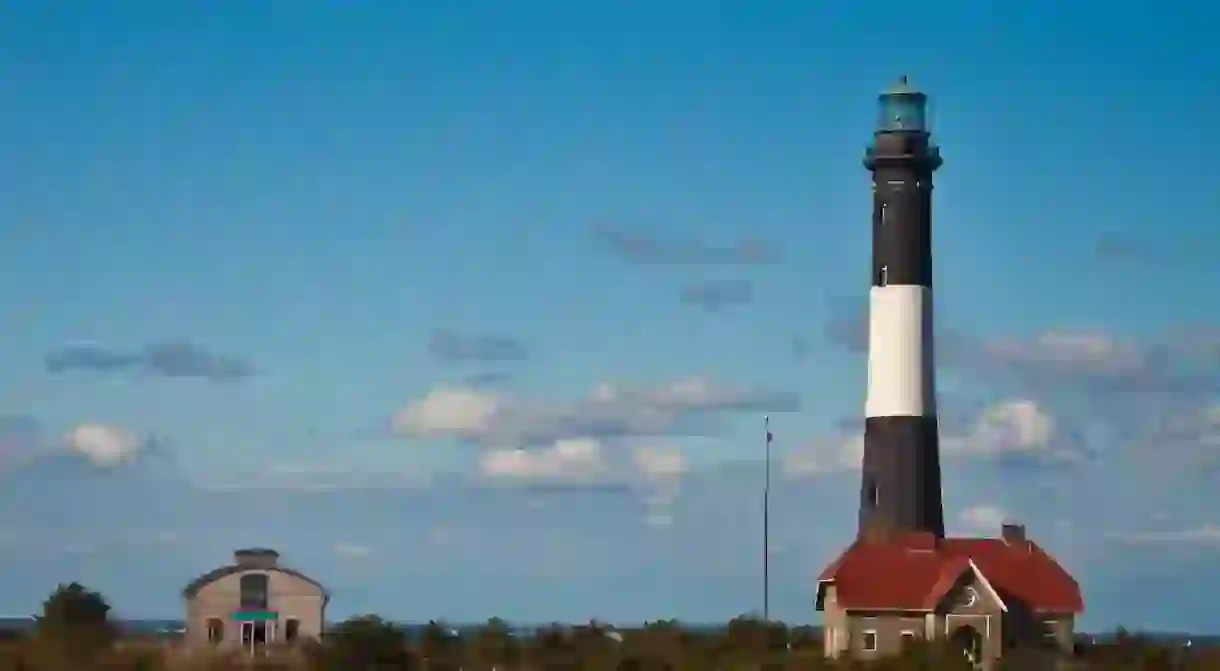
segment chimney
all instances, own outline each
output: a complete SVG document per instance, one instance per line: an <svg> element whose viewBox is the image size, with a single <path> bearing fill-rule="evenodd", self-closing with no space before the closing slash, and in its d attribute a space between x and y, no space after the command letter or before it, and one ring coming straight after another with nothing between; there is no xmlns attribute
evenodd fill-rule
<svg viewBox="0 0 1220 671"><path fill-rule="evenodd" d="M1024 525L1009 521L1005 521L1001 526L1001 537L1005 543L1011 546L1025 544L1027 543L1026 530Z"/></svg>
<svg viewBox="0 0 1220 671"><path fill-rule="evenodd" d="M248 568L264 569L275 568L278 560L278 553L274 550L263 548L251 548L247 549L239 549L234 552L234 560L237 565Z"/></svg>

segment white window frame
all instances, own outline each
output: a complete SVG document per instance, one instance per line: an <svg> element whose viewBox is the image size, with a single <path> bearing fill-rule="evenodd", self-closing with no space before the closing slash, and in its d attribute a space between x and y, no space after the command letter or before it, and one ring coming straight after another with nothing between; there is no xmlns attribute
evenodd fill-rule
<svg viewBox="0 0 1220 671"><path fill-rule="evenodd" d="M913 630L901 630L901 637L905 639L908 638L914 640L918 634Z"/></svg>
<svg viewBox="0 0 1220 671"><path fill-rule="evenodd" d="M241 641L242 647L246 648L252 654L255 648L254 637L254 621L241 621L239 629L239 640ZM247 641L247 630L249 634Z"/></svg>
<svg viewBox="0 0 1220 671"><path fill-rule="evenodd" d="M876 652L878 649L878 638L877 631L872 629L861 631L861 650L867 652ZM870 648L868 644L870 634L872 637L872 645Z"/></svg>

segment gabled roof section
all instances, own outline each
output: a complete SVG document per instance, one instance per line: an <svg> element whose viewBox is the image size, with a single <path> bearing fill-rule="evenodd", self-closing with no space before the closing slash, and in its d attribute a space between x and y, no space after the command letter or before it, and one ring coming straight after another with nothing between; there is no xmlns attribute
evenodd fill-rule
<svg viewBox="0 0 1220 671"><path fill-rule="evenodd" d="M944 562L936 582L925 597L922 606L928 610L933 610L953 589L961 580L962 576L972 569L969 559L958 557L951 557Z"/></svg>
<svg viewBox="0 0 1220 671"><path fill-rule="evenodd" d="M247 565L234 564L220 567L201 575L190 582L183 590L183 598L192 599L206 586L226 576L247 572L279 572L305 581L317 587L323 596L324 602L329 603L330 595L327 589L317 581L296 570L279 566L271 567L254 567Z"/></svg>
<svg viewBox="0 0 1220 671"><path fill-rule="evenodd" d="M854 544L845 550L826 568L822 571L817 580L817 589L815 597L815 610L821 611L824 605L825 591L826 586L834 582L834 578L840 566L855 546Z"/></svg>
<svg viewBox="0 0 1220 671"><path fill-rule="evenodd" d="M975 575L979 583L987 590L989 594L1000 607L1003 612L1008 612L1008 606L1002 598L999 593L991 584L983 572L973 560L969 560L969 564Z"/></svg>
<svg viewBox="0 0 1220 671"><path fill-rule="evenodd" d="M1012 543L990 538L959 538L935 539L928 534L906 534L881 542L856 541L819 576L817 607L821 609L825 585L834 583L838 603L844 608L860 610L894 610L931 611L966 571L973 570L979 581L1005 609L1014 598L1036 612L1063 614L1083 612L1083 602L1078 584L1055 559L1031 541Z"/></svg>
<svg viewBox="0 0 1220 671"><path fill-rule="evenodd" d="M1007 605L974 561L967 557L952 557L945 562L940 578L926 598L924 605L929 610L934 609L953 589L959 582L962 576L969 572L973 574L977 582L1000 607L1003 612L1009 611Z"/></svg>

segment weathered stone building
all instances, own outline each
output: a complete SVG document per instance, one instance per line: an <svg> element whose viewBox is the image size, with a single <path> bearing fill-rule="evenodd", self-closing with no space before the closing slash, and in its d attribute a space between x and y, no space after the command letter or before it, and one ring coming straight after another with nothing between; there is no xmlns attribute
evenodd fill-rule
<svg viewBox="0 0 1220 671"><path fill-rule="evenodd" d="M321 636L329 594L321 584L299 572L280 565L278 553L268 549L245 549L234 552L234 563L213 570L192 581L183 591L187 609L185 643L190 648L246 649L252 652L268 645L293 642Z"/></svg>

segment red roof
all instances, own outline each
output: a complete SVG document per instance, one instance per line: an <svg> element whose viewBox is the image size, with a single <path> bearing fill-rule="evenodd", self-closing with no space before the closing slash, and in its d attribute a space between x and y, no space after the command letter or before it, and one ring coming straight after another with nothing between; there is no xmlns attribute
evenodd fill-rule
<svg viewBox="0 0 1220 671"><path fill-rule="evenodd" d="M823 583L832 582L836 588L836 600L840 607L851 609L906 610L932 610L973 563L985 581L1006 600L1015 598L1036 612L1079 613L1083 611L1083 602L1078 584L1057 561L1031 540L1010 543L996 538L949 538L937 540L929 534L908 534L881 542L856 541L819 576L818 603L821 608Z"/></svg>

